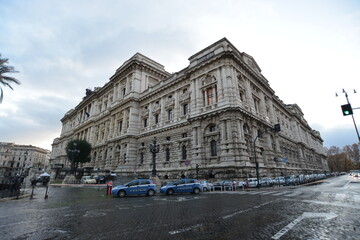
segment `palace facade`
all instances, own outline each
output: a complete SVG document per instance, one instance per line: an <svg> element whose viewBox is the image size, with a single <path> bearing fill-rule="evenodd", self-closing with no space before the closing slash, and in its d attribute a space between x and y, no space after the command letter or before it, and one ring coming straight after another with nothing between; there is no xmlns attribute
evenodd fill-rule
<svg viewBox="0 0 360 240"><path fill-rule="evenodd" d="M295 104L286 104L277 97L253 57L236 49L225 37L224 38L190 57L188 66L178 72L171 74L164 70L164 66L141 54L137 53L118 68L115 73L104 86L96 88L92 91L88 89L84 98L77 106L66 113L62 119L62 131L60 136L53 141L51 161L52 167L60 166L64 168L70 166L65 151L66 144L72 139L86 139L92 146L91 161L81 166L86 169L115 172L119 175L150 177L152 168L152 154L148 148L155 136L159 145L159 151L156 155L156 168L159 178L177 178L183 176L196 176L196 170L201 178L211 177L240 179L255 176L255 162L259 164L260 176L276 176L306 173L320 173L328 170L323 143L320 133L309 126L299 106ZM281 132L273 132L274 124L280 124Z"/></svg>
<svg viewBox="0 0 360 240"><path fill-rule="evenodd" d="M0 183L7 183L11 182L11 179L17 175L26 176L32 175L44 172L49 165L50 151L45 149L30 145L19 145L14 143L6 142L0 142Z"/></svg>

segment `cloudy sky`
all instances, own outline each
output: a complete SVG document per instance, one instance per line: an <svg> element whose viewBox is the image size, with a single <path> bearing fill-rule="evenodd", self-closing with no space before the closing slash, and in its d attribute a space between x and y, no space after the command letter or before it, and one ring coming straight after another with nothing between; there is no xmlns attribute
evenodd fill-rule
<svg viewBox="0 0 360 240"><path fill-rule="evenodd" d="M357 143L357 137L352 118L342 116L340 105L345 104L346 99L341 89L347 90L352 107L360 107L360 0L304 0L300 1L276 0L231 1L191 0L82 0L0 0L0 53L20 72L12 75L21 81L21 85L13 85L14 91L8 88L3 88L5 96L0 108L0 141L21 144L29 144L51 150L52 139L60 136L61 128L60 120L66 112L77 105L85 94L85 89L104 85L121 64L137 52L141 53L164 65L167 72L176 72L188 66L188 57L224 37L230 41L241 51L249 54L254 57L277 96L287 104L297 103L303 111L305 118L313 129L320 131L325 146L342 146ZM354 110L354 119L360 123L360 110ZM352 89L357 89L358 93L354 94ZM336 91L340 96L335 97Z"/></svg>

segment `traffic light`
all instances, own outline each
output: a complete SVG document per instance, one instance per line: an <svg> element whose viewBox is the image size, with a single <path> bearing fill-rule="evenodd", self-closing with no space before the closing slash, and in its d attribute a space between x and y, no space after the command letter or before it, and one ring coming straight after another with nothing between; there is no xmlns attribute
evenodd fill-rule
<svg viewBox="0 0 360 240"><path fill-rule="evenodd" d="M344 116L351 115L353 114L352 108L350 102L349 104L341 105L342 111L342 112Z"/></svg>

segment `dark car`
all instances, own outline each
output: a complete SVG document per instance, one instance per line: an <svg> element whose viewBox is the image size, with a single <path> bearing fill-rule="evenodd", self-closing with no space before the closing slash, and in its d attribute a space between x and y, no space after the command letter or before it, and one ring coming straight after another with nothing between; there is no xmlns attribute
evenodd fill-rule
<svg viewBox="0 0 360 240"><path fill-rule="evenodd" d="M96 180L97 184L105 184L106 182L106 177L103 175L99 175L91 177Z"/></svg>

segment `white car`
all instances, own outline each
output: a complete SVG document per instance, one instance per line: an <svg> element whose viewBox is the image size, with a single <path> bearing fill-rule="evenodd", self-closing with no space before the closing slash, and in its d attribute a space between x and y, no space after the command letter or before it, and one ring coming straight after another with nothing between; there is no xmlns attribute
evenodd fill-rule
<svg viewBox="0 0 360 240"><path fill-rule="evenodd" d="M84 184L95 184L97 183L96 179L93 178L89 176L83 176L81 179L81 183Z"/></svg>
<svg viewBox="0 0 360 240"><path fill-rule="evenodd" d="M248 187L257 187L258 183L257 178L247 178L246 182L247 182Z"/></svg>
<svg viewBox="0 0 360 240"><path fill-rule="evenodd" d="M214 186L213 188L213 184L204 180L202 180L203 181L200 181L201 186L202 184L202 191L209 191L213 190Z"/></svg>

